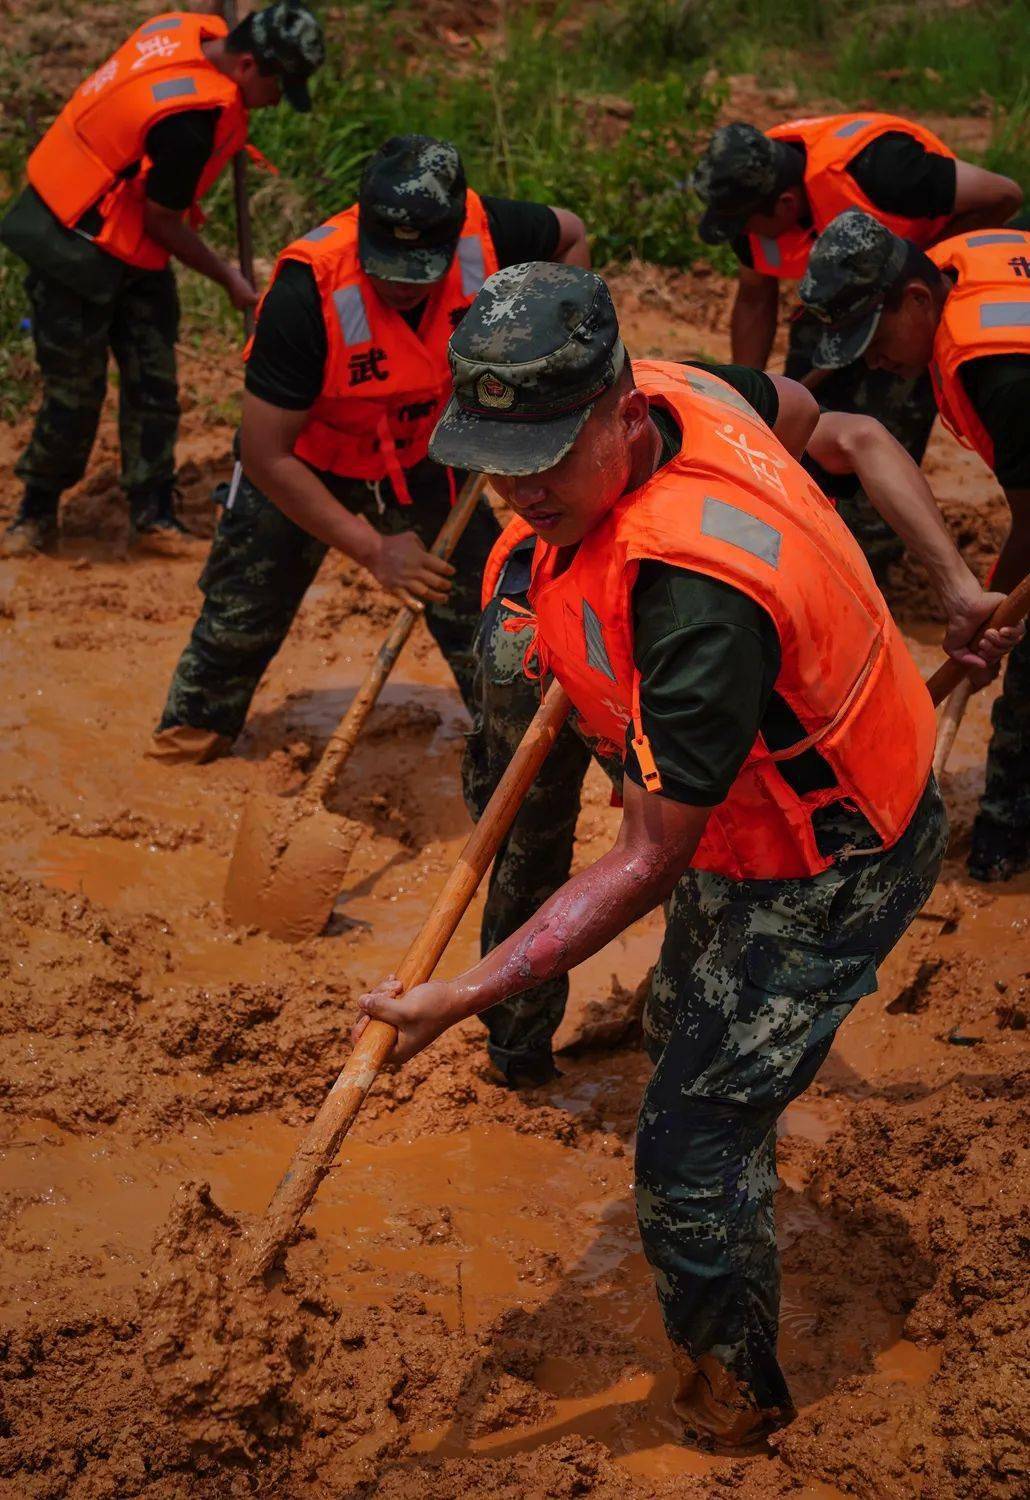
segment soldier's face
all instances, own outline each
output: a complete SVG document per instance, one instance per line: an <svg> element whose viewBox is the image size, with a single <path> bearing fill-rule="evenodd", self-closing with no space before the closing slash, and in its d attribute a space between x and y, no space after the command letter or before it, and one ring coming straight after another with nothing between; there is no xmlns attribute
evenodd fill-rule
<svg viewBox="0 0 1030 1500"><path fill-rule="evenodd" d="M938 321L938 310L931 290L922 282L912 281L904 288L898 306L884 309L873 337L864 355L865 361L871 368L887 371L901 378L914 379L930 364Z"/></svg>
<svg viewBox="0 0 1030 1500"><path fill-rule="evenodd" d="M799 222L804 205L804 200L800 190L796 187L788 189L780 195L770 211L754 214L748 220L745 227L747 233L771 239L775 239L795 228Z"/></svg>
<svg viewBox="0 0 1030 1500"><path fill-rule="evenodd" d="M631 484L634 451L649 424L647 398L630 386L628 391L614 391L598 402L569 452L553 468L528 476L491 476L491 482L504 501L546 541L555 546L575 545L598 524Z"/></svg>
<svg viewBox="0 0 1030 1500"><path fill-rule="evenodd" d="M240 56L236 80L240 88L246 108L254 110L277 105L282 97L282 87L278 75L262 72L255 58L249 52Z"/></svg>
<svg viewBox="0 0 1030 1500"><path fill-rule="evenodd" d="M437 283L412 283L389 281L373 276L368 277L376 294L385 305L396 311L411 311L427 298Z"/></svg>

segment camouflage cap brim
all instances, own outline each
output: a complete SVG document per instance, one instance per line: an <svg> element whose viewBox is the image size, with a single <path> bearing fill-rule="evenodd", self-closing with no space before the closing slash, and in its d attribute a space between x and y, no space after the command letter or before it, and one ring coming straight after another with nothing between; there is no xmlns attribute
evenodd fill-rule
<svg viewBox="0 0 1030 1500"><path fill-rule="evenodd" d="M730 216L708 209L702 216L698 228L699 237L704 243L712 245L730 242L743 234L752 211Z"/></svg>
<svg viewBox="0 0 1030 1500"><path fill-rule="evenodd" d="M312 102L307 79L294 76L280 75L280 79L283 95L289 104L296 112L307 113L312 110Z"/></svg>
<svg viewBox="0 0 1030 1500"><path fill-rule="evenodd" d="M453 395L430 438L429 454L434 461L444 466L504 476L519 477L543 472L553 467L569 452L592 410L594 403L552 418L522 421L498 420L464 410Z"/></svg>
<svg viewBox="0 0 1030 1500"><path fill-rule="evenodd" d="M883 309L882 303L860 321L841 328L827 329L820 338L812 357L812 362L815 368L828 370L844 368L860 359L870 345L879 324Z"/></svg>
<svg viewBox="0 0 1030 1500"><path fill-rule="evenodd" d="M448 245L429 248L406 246L396 241L384 241L380 237L370 235L359 223L359 256L362 268L366 274L388 281L410 284L433 284L446 275L454 256L458 238Z"/></svg>

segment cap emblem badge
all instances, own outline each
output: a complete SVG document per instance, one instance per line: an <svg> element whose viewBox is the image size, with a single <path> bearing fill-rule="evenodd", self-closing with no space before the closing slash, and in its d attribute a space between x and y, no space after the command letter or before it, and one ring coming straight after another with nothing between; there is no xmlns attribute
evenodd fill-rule
<svg viewBox="0 0 1030 1500"><path fill-rule="evenodd" d="M476 388L478 399L482 405L496 409L508 409L514 404L516 397L515 389L493 374L484 374L479 378Z"/></svg>

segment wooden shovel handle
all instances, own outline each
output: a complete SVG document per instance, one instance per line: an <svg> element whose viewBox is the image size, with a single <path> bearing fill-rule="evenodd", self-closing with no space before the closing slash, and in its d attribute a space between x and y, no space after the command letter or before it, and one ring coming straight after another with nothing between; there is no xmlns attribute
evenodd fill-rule
<svg viewBox="0 0 1030 1500"><path fill-rule="evenodd" d="M241 272L250 285L256 289L253 253L253 243L249 199L247 188L247 158L245 150L240 150L234 155L232 163L238 258ZM238 8L235 0L222 0L221 12L228 28L231 32L238 20ZM243 314L244 329L247 339L253 334L255 323L254 308L247 308Z"/></svg>
<svg viewBox="0 0 1030 1500"><path fill-rule="evenodd" d="M570 703L559 684L552 684L426 920L403 959L396 973L404 991L429 978L468 906L567 716ZM303 1137L269 1205L263 1228L248 1264L248 1275L259 1276L271 1267L281 1249L290 1242L376 1076L392 1048L397 1032L389 1024L373 1020L367 1025L317 1115Z"/></svg>
<svg viewBox="0 0 1030 1500"><path fill-rule="evenodd" d="M303 795L306 803L320 806L331 788L341 768L349 757L369 715L408 638L419 614L405 605L400 609L367 674L342 720L330 739ZM449 559L474 512L486 483L484 474L468 478L430 550L433 556Z"/></svg>
<svg viewBox="0 0 1030 1500"><path fill-rule="evenodd" d="M1018 624L1030 614L1030 574L997 606L984 629L997 628ZM935 707L941 704L967 676L965 669L950 657L927 680L926 685Z"/></svg>
<svg viewBox="0 0 1030 1500"><path fill-rule="evenodd" d="M973 692L972 684L968 678L963 679L946 700L938 726L936 745L933 758L933 773L939 779L946 768L958 730Z"/></svg>

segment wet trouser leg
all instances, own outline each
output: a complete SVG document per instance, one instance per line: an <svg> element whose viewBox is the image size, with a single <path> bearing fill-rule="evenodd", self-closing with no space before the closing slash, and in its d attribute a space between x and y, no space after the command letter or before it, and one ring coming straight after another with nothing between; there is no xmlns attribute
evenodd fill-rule
<svg viewBox="0 0 1030 1500"><path fill-rule="evenodd" d="M115 303L113 299L100 303L83 298L62 283L31 271L25 281L31 305L33 339L43 383L43 398L28 445L15 465L15 473L34 494L52 496L55 508L61 492L82 479L93 446L106 389L109 341Z"/></svg>
<svg viewBox="0 0 1030 1500"><path fill-rule="evenodd" d="M328 548L293 523L245 477L240 481L232 506L223 512L199 585L204 597L202 610L173 675L158 733L182 725L232 739L240 733L259 680L283 641Z"/></svg>
<svg viewBox="0 0 1030 1500"><path fill-rule="evenodd" d="M1002 691L992 709L993 731L988 751L985 790L980 806L980 816L988 822L1030 836L1030 637L1015 648L1006 661Z"/></svg>
<svg viewBox="0 0 1030 1500"><path fill-rule="evenodd" d="M172 680L158 733L183 725L233 740L241 730L260 678L282 643L328 548L297 526L243 476L231 507L224 510L200 584L205 604ZM448 602L426 608L427 623L447 659L464 696L471 691L472 644L479 619L480 585L486 558L500 528L485 502L481 502L451 559L457 570ZM428 461L409 470L410 508L388 499L380 512L371 489L364 482L323 476L340 502L388 535L411 529L428 545L433 541L451 508L446 472Z"/></svg>
<svg viewBox="0 0 1030 1500"><path fill-rule="evenodd" d="M119 423L121 458L121 482L131 501L148 497L170 489L175 477L175 452L180 412L178 396L175 346L179 324L179 303L174 273L168 270L129 273L115 307L111 328L111 347L120 372Z"/></svg>
<svg viewBox="0 0 1030 1500"><path fill-rule="evenodd" d="M532 784L493 863L481 929L481 950L485 955L528 920L569 877L583 779L591 757L586 744L566 725ZM539 688L522 674L528 631L505 632L504 623L519 618L501 602L504 597L525 605L525 594L502 587L484 612L476 644L475 711L463 767L465 799L472 817L479 818L539 705ZM481 1017L487 1028L489 1057L508 1078L544 1076L550 1061L552 1037L562 1019L568 993L568 978L562 975L488 1010Z"/></svg>
<svg viewBox="0 0 1030 1500"><path fill-rule="evenodd" d="M828 373L813 392L824 410L865 414L880 421L919 465L922 461L936 414L936 404L928 371L913 380L904 380L885 371L871 370L861 359L843 369ZM890 526L880 517L853 476L832 475L808 463L824 491L836 500L838 510L861 546L879 583L884 581L888 566L900 558L905 547ZM813 317L802 315L792 320L785 374L799 380L813 369L810 356L822 327Z"/></svg>
<svg viewBox="0 0 1030 1500"><path fill-rule="evenodd" d="M792 1400L777 1355L779 1273L774 1224L776 1121L786 1106L808 1086L832 1045L835 1032L858 1000L876 988L876 967L893 947L934 888L947 836L946 816L933 780L901 840L887 853L849 856L809 881L737 881L689 871L675 891L646 1016L647 1043L657 1066L644 1096L639 1122L635 1178L639 1224L680 1376L677 1409L691 1430L735 1444L790 1419Z"/></svg>

